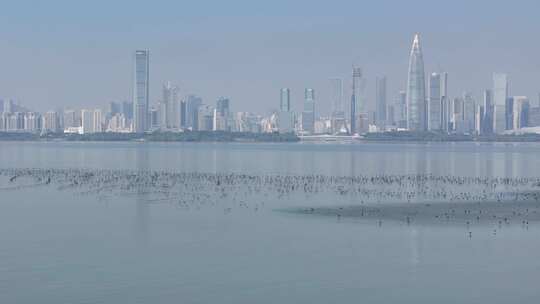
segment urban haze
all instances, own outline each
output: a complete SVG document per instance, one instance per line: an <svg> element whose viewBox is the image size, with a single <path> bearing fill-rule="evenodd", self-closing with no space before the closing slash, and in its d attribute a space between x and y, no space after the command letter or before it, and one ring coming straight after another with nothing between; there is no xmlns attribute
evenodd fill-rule
<svg viewBox="0 0 540 304"><path fill-rule="evenodd" d="M0 303L538 303L540 215L540 98L537 2L531 1L281 1L90 1L20 1L4 4L0 13L0 282Z"/></svg>

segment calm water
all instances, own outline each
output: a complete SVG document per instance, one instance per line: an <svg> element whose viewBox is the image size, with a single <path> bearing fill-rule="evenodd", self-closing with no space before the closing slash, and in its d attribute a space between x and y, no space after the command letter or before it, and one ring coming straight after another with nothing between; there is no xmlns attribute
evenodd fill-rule
<svg viewBox="0 0 540 304"><path fill-rule="evenodd" d="M540 299L538 284L540 277L540 223L532 223L528 229L518 224L501 227L481 226L473 227L473 237L469 238L467 228L457 225L409 225L387 222L380 225L374 221L286 214L272 211L283 203L271 202L258 211L240 208L227 213L220 208L211 206L186 210L171 204L149 204L137 197L119 197L112 200L101 200L94 196L82 196L49 188L33 188L22 191L0 191L0 303L340 303L537 303ZM360 175L415 173L433 173L439 175L533 177L540 175L540 144L484 144L462 143L424 144L205 144L113 143L20 143L0 142L0 167L152 169L194 172L216 172L292 174ZM311 201L300 201L298 205L309 205Z"/></svg>

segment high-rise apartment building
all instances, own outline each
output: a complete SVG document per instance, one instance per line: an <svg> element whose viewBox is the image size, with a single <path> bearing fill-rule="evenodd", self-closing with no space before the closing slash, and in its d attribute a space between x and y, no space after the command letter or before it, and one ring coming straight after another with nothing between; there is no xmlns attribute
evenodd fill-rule
<svg viewBox="0 0 540 304"><path fill-rule="evenodd" d="M96 133L100 133L103 132L103 119L102 110L100 109L95 109L93 112L93 121L92 132Z"/></svg>
<svg viewBox="0 0 540 304"><path fill-rule="evenodd" d="M73 110L66 109L65 111L64 109L64 128L66 129L70 128L79 127L79 122L77 118L76 112Z"/></svg>
<svg viewBox="0 0 540 304"><path fill-rule="evenodd" d="M81 133L84 134L89 134L94 132L93 128L94 126L94 114L92 110L83 109L82 111L81 109Z"/></svg>
<svg viewBox="0 0 540 304"><path fill-rule="evenodd" d="M47 111L43 117L43 125L42 129L48 132L57 132L58 130L58 116L57 112L53 111Z"/></svg>
<svg viewBox="0 0 540 304"><path fill-rule="evenodd" d="M28 132L34 132L38 130L39 129L39 125L38 121L39 119L39 114L37 113L32 112L28 112L24 114L24 130Z"/></svg>

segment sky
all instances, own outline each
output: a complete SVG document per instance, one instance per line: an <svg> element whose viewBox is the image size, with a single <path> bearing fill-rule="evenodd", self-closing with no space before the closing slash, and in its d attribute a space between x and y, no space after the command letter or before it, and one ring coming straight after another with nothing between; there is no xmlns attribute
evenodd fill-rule
<svg viewBox="0 0 540 304"><path fill-rule="evenodd" d="M411 0L407 1L297 0L249 1L239 0L217 1L130 1L120 0L68 1L62 0L36 1L20 0L3 2L0 15L0 97L17 99L21 104L39 111L66 107L75 108L103 107L110 101L131 100L133 55L134 49L149 49L151 54L150 75L151 104L160 99L162 83L171 81L179 86L182 95L195 94L203 97L204 103L213 105L219 96L229 97L233 111L250 111L265 113L279 106L279 88L291 88L293 110L301 111L304 88L314 88L316 92L316 106L318 114L325 115L331 110L329 78L344 78L344 103L350 96L350 71L353 64L362 68L366 79L366 96L373 109L376 76L387 76L388 102L393 102L398 91L405 89L409 53L414 33L420 33L427 75L436 70L449 72L449 91L452 96L460 96L467 90L480 100L484 89L492 87L492 72L504 72L509 74L511 95L526 95L534 102L538 102L540 61L540 1L436 1Z"/></svg>

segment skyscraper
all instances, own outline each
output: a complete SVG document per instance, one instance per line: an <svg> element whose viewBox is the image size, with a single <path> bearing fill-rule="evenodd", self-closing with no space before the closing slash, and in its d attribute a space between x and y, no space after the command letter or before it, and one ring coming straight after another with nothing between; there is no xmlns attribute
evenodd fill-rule
<svg viewBox="0 0 540 304"><path fill-rule="evenodd" d="M158 117L158 122L160 129L162 129L163 130L168 128L167 119L167 103L162 100L160 100L157 105Z"/></svg>
<svg viewBox="0 0 540 304"><path fill-rule="evenodd" d="M331 97L332 107L331 124L331 128L333 133L339 133L342 129L346 129L345 116L342 100L343 100L343 82L341 78L330 78L331 86Z"/></svg>
<svg viewBox="0 0 540 304"><path fill-rule="evenodd" d="M350 107L350 134L353 135L358 132L356 123L357 121L357 103L360 97L359 88L360 90L360 82L362 75L362 70L359 68L353 66L352 79L352 89Z"/></svg>
<svg viewBox="0 0 540 304"><path fill-rule="evenodd" d="M429 92L428 109L427 111L428 117L427 121L428 125L428 130L433 131L437 131L441 130L441 120L442 116L441 111L441 101L442 103L441 94L441 75L438 73L431 73L429 80Z"/></svg>
<svg viewBox="0 0 540 304"><path fill-rule="evenodd" d="M528 126L529 110L530 105L528 97L522 96L513 96L513 114L512 129L517 131L521 128Z"/></svg>
<svg viewBox="0 0 540 304"><path fill-rule="evenodd" d="M76 117L75 111L71 110L65 110L64 113L64 128L68 128L77 127L79 126L79 123Z"/></svg>
<svg viewBox="0 0 540 304"><path fill-rule="evenodd" d="M376 77L376 124L379 129L380 130L384 131L387 121L387 104L386 95L387 91L386 86L386 76Z"/></svg>
<svg viewBox="0 0 540 304"><path fill-rule="evenodd" d="M103 132L102 124L103 122L102 113L101 109L95 109L93 113L93 128L92 128L94 133L99 133Z"/></svg>
<svg viewBox="0 0 540 304"><path fill-rule="evenodd" d="M508 95L508 82L507 75L502 73L494 73L493 76L493 133L500 134L504 132L506 128L506 122L507 118L506 107Z"/></svg>
<svg viewBox="0 0 540 304"><path fill-rule="evenodd" d="M399 112L398 116L399 116L398 120L398 124L397 124L399 128L406 128L407 126L407 103L406 92L404 91L400 91L397 97L396 101L397 107L398 105Z"/></svg>
<svg viewBox="0 0 540 304"><path fill-rule="evenodd" d="M38 124L39 114L37 113L32 112L28 112L24 114L24 130L28 132L35 132L39 128ZM58 131L62 131L64 130L60 130Z"/></svg>
<svg viewBox="0 0 540 304"><path fill-rule="evenodd" d="M492 134L493 132L493 106L492 95L493 95L491 90L485 90L484 92L483 111L484 111L483 115L481 131L482 134Z"/></svg>
<svg viewBox="0 0 540 304"><path fill-rule="evenodd" d="M180 117L180 128L186 128L187 120L187 114L186 110L187 110L186 104L186 100L184 98L183 100L179 100L179 107Z"/></svg>
<svg viewBox="0 0 540 304"><path fill-rule="evenodd" d="M513 129L514 111L514 98L513 96L509 96L506 100L505 110L506 112L505 118L506 122L506 126L505 128L506 130L510 130Z"/></svg>
<svg viewBox="0 0 540 304"><path fill-rule="evenodd" d="M302 114L302 130L309 133L314 134L315 116L315 96L314 89L307 88L305 89L304 104L304 108Z"/></svg>
<svg viewBox="0 0 540 304"><path fill-rule="evenodd" d="M288 88L282 88L280 92L280 111L285 111L287 112L291 110L290 103L290 89Z"/></svg>
<svg viewBox="0 0 540 304"><path fill-rule="evenodd" d="M11 113L14 112L14 101L11 99L3 101L3 112L7 113Z"/></svg>
<svg viewBox="0 0 540 304"><path fill-rule="evenodd" d="M290 88L282 88L280 91L280 107L278 115L278 129L280 133L288 133L293 132L294 126L293 117L291 111Z"/></svg>
<svg viewBox="0 0 540 304"><path fill-rule="evenodd" d="M168 81L163 85L162 92L162 103L159 108L160 114L160 124L162 128L173 129L179 128L180 126L179 102L178 101L179 88Z"/></svg>
<svg viewBox="0 0 540 304"><path fill-rule="evenodd" d="M117 102L113 101L111 101L110 103L109 101L107 115L110 117L116 114L121 112L121 104Z"/></svg>
<svg viewBox="0 0 540 304"><path fill-rule="evenodd" d="M463 99L459 98L455 98L452 100L451 107L451 114L450 112L451 118L452 130L459 133L464 133L465 131L465 126L463 117L464 108L464 104Z"/></svg>
<svg viewBox="0 0 540 304"><path fill-rule="evenodd" d="M440 113L441 117L440 118L441 130L448 132L449 130L449 124L450 120L449 116L450 110L449 111L450 104L450 100L448 96L448 73L444 72L440 74L441 81L440 82Z"/></svg>
<svg viewBox="0 0 540 304"><path fill-rule="evenodd" d="M82 111L81 109L81 133L84 134L94 133L93 127L94 125L94 114L92 110L83 109Z"/></svg>
<svg viewBox="0 0 540 304"><path fill-rule="evenodd" d="M148 122L151 130L156 130L160 128L160 120L159 109L155 107L150 107L149 114L149 118Z"/></svg>
<svg viewBox="0 0 540 304"><path fill-rule="evenodd" d="M414 38L410 54L407 87L407 126L410 131L424 131L426 128L425 93L425 80L423 56L419 39L419 34L416 34Z"/></svg>
<svg viewBox="0 0 540 304"><path fill-rule="evenodd" d="M134 108L133 112L134 116L133 127L133 131L137 133L142 133L146 131L150 128L149 117L149 50L136 50L134 57L134 69L133 106Z"/></svg>
<svg viewBox="0 0 540 304"><path fill-rule="evenodd" d="M339 117L343 116L343 107L342 103L343 95L343 83L341 78L332 78L331 80L330 78L331 86L331 94L332 110L332 114L335 118L337 116Z"/></svg>
<svg viewBox="0 0 540 304"><path fill-rule="evenodd" d="M229 131L230 129L229 118L230 120L230 100L224 97L220 97L216 102L216 107L214 113L214 118L213 127L215 131Z"/></svg>
<svg viewBox="0 0 540 304"><path fill-rule="evenodd" d="M198 130L198 126L199 121L198 117L199 113L199 109L202 105L202 99L199 97L194 95L190 95L186 97L185 106L185 128L193 130Z"/></svg>
<svg viewBox="0 0 540 304"><path fill-rule="evenodd" d="M214 129L213 125L214 109L210 106L201 104L198 109L198 113L197 118L198 120L197 125L197 129L195 130L202 131L211 131Z"/></svg>
<svg viewBox="0 0 540 304"><path fill-rule="evenodd" d="M394 104L390 104L387 108L387 125L396 126L395 111L396 107Z"/></svg>
<svg viewBox="0 0 540 304"><path fill-rule="evenodd" d="M121 108L121 112L124 114L126 119L131 120L133 119L133 113L134 107L133 102L123 101L122 104Z"/></svg>
<svg viewBox="0 0 540 304"><path fill-rule="evenodd" d="M229 99L224 97L220 97L216 102L216 108L219 114L224 117L228 117L230 113L230 101Z"/></svg>
<svg viewBox="0 0 540 304"><path fill-rule="evenodd" d="M58 130L58 113L54 111L47 111L43 117L43 127L42 129L47 132L57 132Z"/></svg>
<svg viewBox="0 0 540 304"><path fill-rule="evenodd" d="M476 109L476 104L474 99L471 93L467 92L465 92L463 96L463 114L464 128L464 132L469 132L473 131L475 127Z"/></svg>
<svg viewBox="0 0 540 304"><path fill-rule="evenodd" d="M475 119L475 129L474 127L475 134L479 135L482 134L483 136L483 125L485 124L484 120L485 114L484 106L480 104L476 106Z"/></svg>

